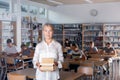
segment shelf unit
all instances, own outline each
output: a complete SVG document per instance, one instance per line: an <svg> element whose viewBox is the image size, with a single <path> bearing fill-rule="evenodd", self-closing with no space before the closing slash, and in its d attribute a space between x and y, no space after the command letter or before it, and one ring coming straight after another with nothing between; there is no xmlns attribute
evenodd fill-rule
<svg viewBox="0 0 120 80"><path fill-rule="evenodd" d="M82 48L82 25L80 24L53 24L54 28L54 33L53 38L59 42L64 46L65 41L64 43L65 39L68 39L72 42L74 42L78 44L79 48Z"/></svg>
<svg viewBox="0 0 120 80"><path fill-rule="evenodd" d="M40 23L35 22L31 22L29 18L27 17L23 17L22 21L21 32L21 39L22 43L23 43L30 47L35 47L36 43L39 43L42 39L42 24ZM33 45L30 45L31 44Z"/></svg>
<svg viewBox="0 0 120 80"><path fill-rule="evenodd" d="M16 43L16 22L14 21L0 21L0 49L1 51L4 50L7 45L6 43L7 39L11 39L14 45L16 45L17 41Z"/></svg>
<svg viewBox="0 0 120 80"><path fill-rule="evenodd" d="M61 43L62 46L63 44L63 24L52 24L54 27L54 33L53 38L57 41Z"/></svg>
<svg viewBox="0 0 120 80"><path fill-rule="evenodd" d="M79 48L83 50L87 47L88 47L88 43L91 41L94 41L95 42L95 46L99 49L102 49L105 45L106 42L111 42L113 46L113 47L118 48L120 48L120 24L107 24L99 23L91 24L87 23L89 24L52 24L54 27L54 36L53 34L54 39L61 43L64 47L64 41L66 38L70 40L72 42L74 42L78 44Z"/></svg>
<svg viewBox="0 0 120 80"><path fill-rule="evenodd" d="M68 39L72 42L73 42L77 43L79 48L82 49L82 24L64 24L63 31L63 36L64 40L67 39Z"/></svg>
<svg viewBox="0 0 120 80"><path fill-rule="evenodd" d="M88 43L91 41L94 41L95 46L97 46L97 48L102 48L103 46L103 32L104 34L103 29L103 24L83 24L83 48L84 48L88 47Z"/></svg>
<svg viewBox="0 0 120 80"><path fill-rule="evenodd" d="M117 49L120 48L120 24L104 24L104 43L109 42L111 42L113 47Z"/></svg>

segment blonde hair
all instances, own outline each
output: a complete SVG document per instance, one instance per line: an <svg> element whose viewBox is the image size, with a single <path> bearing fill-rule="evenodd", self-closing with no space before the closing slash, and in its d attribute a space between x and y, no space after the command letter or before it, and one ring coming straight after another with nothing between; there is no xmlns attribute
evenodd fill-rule
<svg viewBox="0 0 120 80"><path fill-rule="evenodd" d="M51 27L51 28L54 32L54 28L52 24L48 23L47 23L43 25L42 30L44 30L44 27Z"/></svg>

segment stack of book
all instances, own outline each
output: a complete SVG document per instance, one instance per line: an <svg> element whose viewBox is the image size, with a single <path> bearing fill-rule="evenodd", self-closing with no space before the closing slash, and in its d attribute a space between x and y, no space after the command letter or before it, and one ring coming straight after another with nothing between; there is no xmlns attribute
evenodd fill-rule
<svg viewBox="0 0 120 80"><path fill-rule="evenodd" d="M43 58L41 63L40 66L41 64L40 70L43 71L52 71L56 70L57 67L54 65L54 61L55 62L53 58Z"/></svg>

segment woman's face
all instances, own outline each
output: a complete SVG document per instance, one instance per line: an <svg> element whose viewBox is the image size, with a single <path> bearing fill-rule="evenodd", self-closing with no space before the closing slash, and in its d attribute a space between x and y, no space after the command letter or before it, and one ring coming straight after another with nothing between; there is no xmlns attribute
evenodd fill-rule
<svg viewBox="0 0 120 80"><path fill-rule="evenodd" d="M52 39L53 35L53 30L51 26L44 26L43 30L43 34L45 39Z"/></svg>

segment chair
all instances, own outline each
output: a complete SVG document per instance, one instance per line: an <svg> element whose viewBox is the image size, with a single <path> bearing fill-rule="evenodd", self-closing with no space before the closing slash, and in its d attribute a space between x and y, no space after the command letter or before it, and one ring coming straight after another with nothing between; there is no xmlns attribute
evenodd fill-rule
<svg viewBox="0 0 120 80"><path fill-rule="evenodd" d="M7 75L7 79L10 80L16 80L14 79L21 80L26 80L26 76L24 75L14 74L10 73L12 74L8 73Z"/></svg>
<svg viewBox="0 0 120 80"><path fill-rule="evenodd" d="M3 56L2 58L0 55L0 80L5 80L5 79L7 72L7 67L6 62Z"/></svg>
<svg viewBox="0 0 120 80"><path fill-rule="evenodd" d="M80 78L83 74L75 73L72 71L68 72L70 71L62 71L61 69L60 74L60 80L77 80L78 79L79 80Z"/></svg>
<svg viewBox="0 0 120 80"><path fill-rule="evenodd" d="M85 76L90 79L93 80L93 78L96 79L97 78L97 74L101 73L100 72L100 70L94 65L94 61L85 61L81 63L80 62L80 67L78 67L78 71L76 72L80 73L79 72L83 74L85 74L84 77L85 79ZM82 67L83 70L81 70Z"/></svg>
<svg viewBox="0 0 120 80"><path fill-rule="evenodd" d="M7 70L8 72L17 70L22 69L24 69L25 65L23 61L18 62L20 61L17 62L15 58L7 56L5 57L7 65Z"/></svg>
<svg viewBox="0 0 120 80"><path fill-rule="evenodd" d="M80 66L78 69L78 73L83 74L85 75L81 77L83 78L81 79L85 80L88 79L89 80L93 80L94 71L92 67L84 66Z"/></svg>

